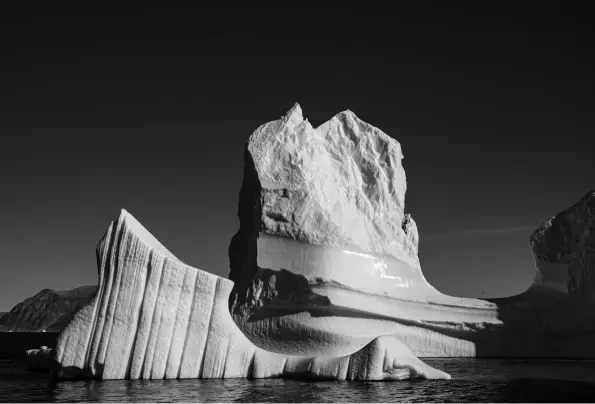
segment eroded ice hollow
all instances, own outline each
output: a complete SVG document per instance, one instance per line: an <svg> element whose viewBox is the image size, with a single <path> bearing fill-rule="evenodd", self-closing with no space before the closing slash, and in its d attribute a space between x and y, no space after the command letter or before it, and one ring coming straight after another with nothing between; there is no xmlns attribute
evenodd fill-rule
<svg viewBox="0 0 595 404"><path fill-rule="evenodd" d="M246 143L244 173L239 199L240 228L230 243L230 278L236 283L230 300L230 308L235 322L256 345L272 351L299 354L324 351L327 355L343 355L361 348L379 335L390 335L401 341L419 357L552 357L595 358L595 319L591 295L569 292L568 285L580 282L573 290L592 290L588 279L595 279L592 256L594 245L592 234L593 222L586 221L593 198L590 193L578 203L570 216L576 233L588 242L567 246L564 226L546 231L547 237L531 236L533 250L545 249L555 256L559 250L572 250L576 258L544 261L536 255L537 279L527 292L510 298L485 300L454 297L442 294L425 280L417 254L419 235L413 218L405 212L406 179L401 145L379 129L361 120L352 111L343 111L315 129L304 117L298 103L285 116L257 128ZM544 241L548 237L562 240L555 246ZM569 269L577 265L584 269Z"/></svg>
<svg viewBox="0 0 595 404"><path fill-rule="evenodd" d="M239 378L296 377L348 380L398 380L410 378L450 378L448 374L432 368L418 359L403 344L391 337L376 338L357 352L335 357L324 355L296 356L269 352L253 345L234 324L228 309L229 294L233 286L233 282L187 265L176 258L124 209L117 220L111 224L97 247L99 282L97 294L90 303L77 312L58 338L55 354L54 377L61 378L85 377L107 379Z"/></svg>

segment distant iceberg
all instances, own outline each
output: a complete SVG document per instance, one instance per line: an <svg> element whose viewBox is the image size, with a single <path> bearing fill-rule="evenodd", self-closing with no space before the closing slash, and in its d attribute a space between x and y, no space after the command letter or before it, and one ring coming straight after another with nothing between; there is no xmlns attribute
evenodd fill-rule
<svg viewBox="0 0 595 404"><path fill-rule="evenodd" d="M52 369L53 365L53 356L52 349L45 346L43 346L39 349L30 349L25 352L24 362L26 367L30 370L41 370L48 371Z"/></svg>

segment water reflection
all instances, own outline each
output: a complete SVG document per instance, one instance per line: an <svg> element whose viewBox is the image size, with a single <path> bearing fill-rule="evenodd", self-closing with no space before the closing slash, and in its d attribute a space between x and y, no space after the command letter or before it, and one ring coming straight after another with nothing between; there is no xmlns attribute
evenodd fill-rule
<svg viewBox="0 0 595 404"><path fill-rule="evenodd" d="M15 363L0 360L0 402L238 402L504 402L593 402L595 387L593 380L595 373L595 361L547 361L452 359L424 359L429 365L448 372L452 375L453 380L419 380L395 382L325 382L277 379L255 380L206 380L62 381L51 385L47 373L25 371Z"/></svg>
<svg viewBox="0 0 595 404"><path fill-rule="evenodd" d="M170 380L148 381L96 381L62 382L55 385L53 390L46 397L49 402L111 402L116 401L149 402L332 402L399 401L416 397L420 400L427 401L430 385L436 393L440 390L436 382L409 381L398 383L366 382L355 383L345 382L313 382L276 379L266 380ZM421 383L426 383L425 388L418 392Z"/></svg>

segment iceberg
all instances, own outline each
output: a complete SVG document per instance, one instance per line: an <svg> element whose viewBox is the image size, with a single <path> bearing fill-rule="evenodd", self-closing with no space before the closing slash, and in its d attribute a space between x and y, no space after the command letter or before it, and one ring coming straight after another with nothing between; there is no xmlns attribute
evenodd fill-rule
<svg viewBox="0 0 595 404"><path fill-rule="evenodd" d="M569 215L574 230L568 234L568 224L542 227L530 237L534 252L547 251L536 255L537 280L528 291L520 295L502 299L480 299L453 297L441 293L425 280L418 256L419 234L413 217L405 211L406 178L401 145L379 129L361 120L351 111L341 112L315 129L304 117L299 105L295 104L283 117L259 126L247 141L244 153L244 171L238 206L240 225L229 246L230 278L235 284L230 297L230 311L235 322L248 338L262 349L299 355L345 355L361 349L379 336L391 336L402 342L418 357L552 357L595 358L595 319L592 307L593 249L593 222L584 219L593 213L593 193L588 194ZM571 249L574 255L556 253Z"/></svg>
<svg viewBox="0 0 595 404"><path fill-rule="evenodd" d="M521 295L498 299L472 299L443 295L426 281L418 258L419 234L413 217L405 211L406 180L400 143L346 110L315 129L308 123L297 103L284 117L258 127L246 143L244 172L238 207L240 227L229 244L230 279L225 279L187 265L177 258L130 214L123 209L96 247L99 281L95 296L76 313L61 332L53 351L52 373L56 378L145 379L296 377L341 380L402 380L410 377L448 379L450 375L426 365L418 357L524 357L595 358L595 311L592 304L595 294L595 190L586 194L578 203L544 222L529 238L537 269L534 284Z"/></svg>
<svg viewBox="0 0 595 404"><path fill-rule="evenodd" d="M270 352L257 347L238 329L230 315L228 304L233 282L187 265L178 259L161 244L129 213L123 210L117 220L112 222L97 248L99 283L96 296L75 315L58 337L55 350L55 365L52 371L55 378L145 379L301 377L346 380L398 380L410 378L449 378L448 374L427 365L414 356L408 348L390 336L379 336L362 348L347 355L331 356L321 354L299 356Z"/></svg>

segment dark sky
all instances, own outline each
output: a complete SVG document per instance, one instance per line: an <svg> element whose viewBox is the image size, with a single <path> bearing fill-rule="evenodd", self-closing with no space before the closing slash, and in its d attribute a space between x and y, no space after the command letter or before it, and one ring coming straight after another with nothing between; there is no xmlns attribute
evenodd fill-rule
<svg viewBox="0 0 595 404"><path fill-rule="evenodd" d="M427 279L443 292L463 296L505 296L523 291L533 279L534 269L528 241L529 232L547 218L570 205L595 186L594 85L594 37L591 13L550 2L494 2L492 8L477 9L416 2L417 6L389 10L343 9L124 9L5 9L0 15L0 312L44 288L65 289L97 282L95 246L121 208L127 209L178 257L189 264L222 276L228 276L227 247L238 226L237 202L242 176L244 143L255 128L282 115L297 101L315 127L346 108L402 143L407 180L406 210L413 215L420 229L420 257Z"/></svg>

